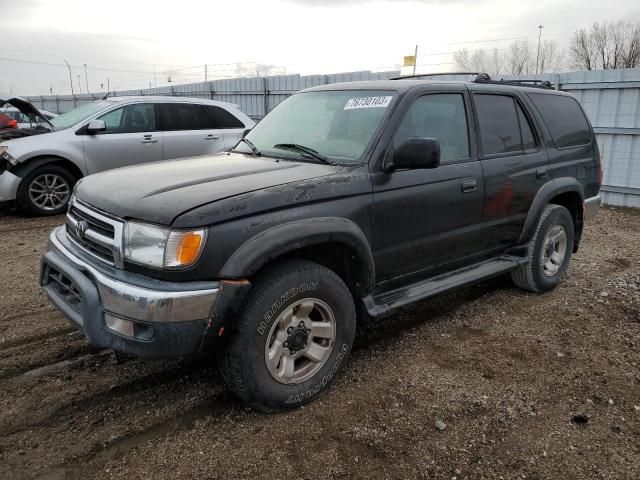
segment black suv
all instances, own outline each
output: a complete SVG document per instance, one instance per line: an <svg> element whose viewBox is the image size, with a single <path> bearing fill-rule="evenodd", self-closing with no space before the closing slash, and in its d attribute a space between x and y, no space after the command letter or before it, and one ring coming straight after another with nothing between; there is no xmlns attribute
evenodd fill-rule
<svg viewBox="0 0 640 480"><path fill-rule="evenodd" d="M122 168L90 176L78 182L64 225L53 230L42 262L41 283L53 303L80 329L92 344L139 356L176 357L214 350L228 387L250 406L265 411L283 410L315 399L347 361L356 331L356 323L462 285L508 272L519 287L539 293L556 288L579 244L585 220L598 211L601 176L600 157L593 130L575 97L542 83L497 82L481 74L472 81L444 82L418 78L325 85L301 91L276 106L230 153Z"/></svg>

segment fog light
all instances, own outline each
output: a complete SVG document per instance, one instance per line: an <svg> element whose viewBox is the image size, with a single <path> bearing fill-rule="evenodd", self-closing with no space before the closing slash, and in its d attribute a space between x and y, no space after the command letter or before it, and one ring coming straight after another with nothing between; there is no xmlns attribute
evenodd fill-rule
<svg viewBox="0 0 640 480"><path fill-rule="evenodd" d="M105 313L105 322L108 328L119 334L129 337L134 337L134 325L131 321L116 317L109 314Z"/></svg>

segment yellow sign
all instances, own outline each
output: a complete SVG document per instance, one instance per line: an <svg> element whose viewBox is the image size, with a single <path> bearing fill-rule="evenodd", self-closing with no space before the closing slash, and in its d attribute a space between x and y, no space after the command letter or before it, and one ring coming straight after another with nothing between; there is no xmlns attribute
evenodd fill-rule
<svg viewBox="0 0 640 480"><path fill-rule="evenodd" d="M416 57L413 55L409 55L411 56L404 56L404 66L415 66L416 64Z"/></svg>

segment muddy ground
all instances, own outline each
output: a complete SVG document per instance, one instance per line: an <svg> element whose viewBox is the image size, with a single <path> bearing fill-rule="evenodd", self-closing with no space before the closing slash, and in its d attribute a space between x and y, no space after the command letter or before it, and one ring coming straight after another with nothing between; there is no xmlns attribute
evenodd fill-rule
<svg viewBox="0 0 640 480"><path fill-rule="evenodd" d="M298 479L421 478L466 479L493 478L640 479L640 211L606 208L587 229L581 250L573 259L569 277L560 289L545 295L523 293L501 278L439 297L393 314L385 331L361 338L347 368L320 400L287 414L265 415L246 410L226 389L211 359L199 358L181 361L148 361L115 357L111 352L92 349L49 304L37 285L40 258L49 230L63 218L28 219L9 213L0 217L0 479L188 479Z"/></svg>

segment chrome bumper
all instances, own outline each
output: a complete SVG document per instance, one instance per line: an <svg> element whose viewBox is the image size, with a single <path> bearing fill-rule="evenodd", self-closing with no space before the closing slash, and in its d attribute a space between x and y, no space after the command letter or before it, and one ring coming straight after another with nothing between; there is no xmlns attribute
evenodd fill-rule
<svg viewBox="0 0 640 480"><path fill-rule="evenodd" d="M74 246L67 241L64 225L54 229L49 236L49 246L42 260L41 283L51 302L84 333L90 343L139 356L162 357L172 357L189 355L197 352L206 333L219 290L218 282L167 282L109 267L98 269L74 251ZM107 320L112 323L118 319L131 322L140 335L125 336L107 326Z"/></svg>
<svg viewBox="0 0 640 480"><path fill-rule="evenodd" d="M592 219L597 213L600 207L601 203L601 198L599 194L595 196L585 199L583 206L583 217L585 221Z"/></svg>

